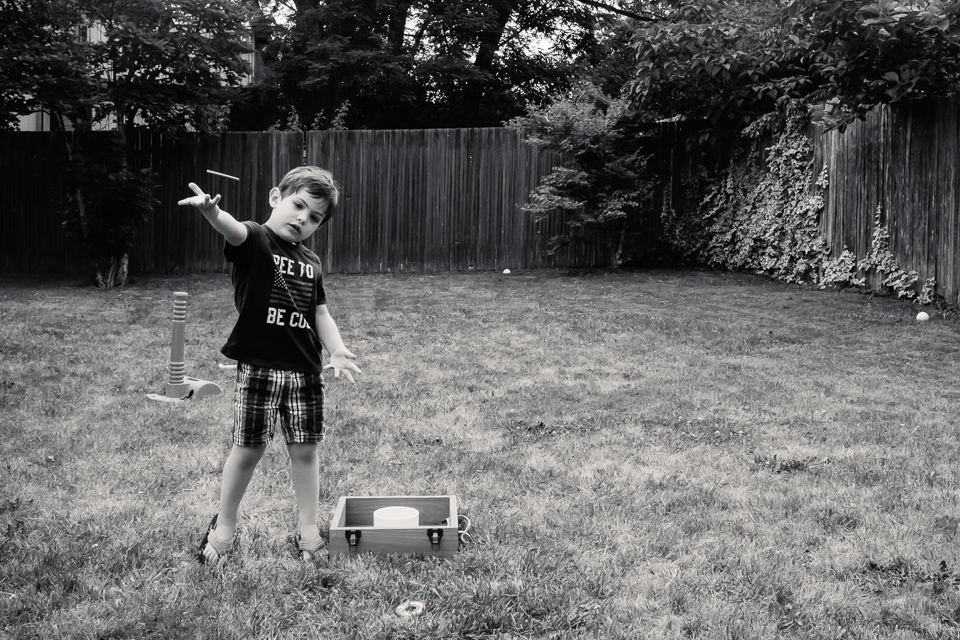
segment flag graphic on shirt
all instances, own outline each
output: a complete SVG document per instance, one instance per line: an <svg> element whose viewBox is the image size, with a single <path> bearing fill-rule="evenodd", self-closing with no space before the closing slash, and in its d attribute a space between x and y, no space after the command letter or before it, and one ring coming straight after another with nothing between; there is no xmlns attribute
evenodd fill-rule
<svg viewBox="0 0 960 640"><path fill-rule="evenodd" d="M270 297L270 304L290 308L297 310L302 314L309 312L312 289L312 280L300 280L296 278L285 279L279 271L275 270L273 286Z"/></svg>

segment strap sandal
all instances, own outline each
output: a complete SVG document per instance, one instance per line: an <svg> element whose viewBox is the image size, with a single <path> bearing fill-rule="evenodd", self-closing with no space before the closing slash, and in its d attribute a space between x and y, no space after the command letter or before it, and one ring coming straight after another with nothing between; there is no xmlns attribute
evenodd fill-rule
<svg viewBox="0 0 960 640"><path fill-rule="evenodd" d="M219 559L221 560L234 551L234 540L225 543L220 541L213 535L217 526L218 513L211 520L198 545L197 554L197 561L202 565L207 563L208 559L204 553L208 545L217 553Z"/></svg>
<svg viewBox="0 0 960 640"><path fill-rule="evenodd" d="M320 550L326 547L326 542L322 537L318 537L315 541L307 542L303 541L299 533L290 538L295 548L298 558L305 563L315 563L317 554Z"/></svg>

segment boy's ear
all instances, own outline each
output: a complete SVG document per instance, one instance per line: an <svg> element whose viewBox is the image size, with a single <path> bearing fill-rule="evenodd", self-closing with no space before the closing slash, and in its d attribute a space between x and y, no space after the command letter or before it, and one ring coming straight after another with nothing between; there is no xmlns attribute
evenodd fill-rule
<svg viewBox="0 0 960 640"><path fill-rule="evenodd" d="M271 208L275 208L279 204L282 199L281 193L278 187L275 187L270 190L269 195L269 203Z"/></svg>

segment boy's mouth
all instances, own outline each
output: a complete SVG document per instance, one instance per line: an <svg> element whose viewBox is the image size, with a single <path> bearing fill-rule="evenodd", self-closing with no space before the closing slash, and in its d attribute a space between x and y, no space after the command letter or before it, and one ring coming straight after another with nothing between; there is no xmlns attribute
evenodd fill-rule
<svg viewBox="0 0 960 640"><path fill-rule="evenodd" d="M301 232L301 227L295 223L289 223L289 226L299 235Z"/></svg>

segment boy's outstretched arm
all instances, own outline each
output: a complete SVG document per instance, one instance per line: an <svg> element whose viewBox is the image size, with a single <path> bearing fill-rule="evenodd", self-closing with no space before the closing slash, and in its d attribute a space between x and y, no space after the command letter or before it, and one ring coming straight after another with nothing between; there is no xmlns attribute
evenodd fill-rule
<svg viewBox="0 0 960 640"><path fill-rule="evenodd" d="M197 195L178 201L179 205L191 205L197 208L217 231L233 246L239 246L246 239L247 231L245 226L228 213L221 210L217 205L221 197L218 193L213 199L195 184L191 182L188 186Z"/></svg>
<svg viewBox="0 0 960 640"><path fill-rule="evenodd" d="M350 360L358 357L352 353L345 347L336 323L330 314L326 304L317 306L317 316L316 321L319 337L323 345L330 354L330 363L322 369L334 368L335 378L339 378L342 371L351 383L355 382L351 371L361 373L360 369Z"/></svg>

